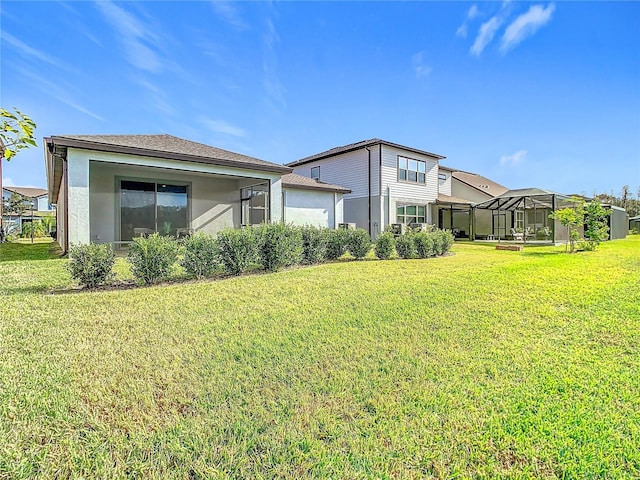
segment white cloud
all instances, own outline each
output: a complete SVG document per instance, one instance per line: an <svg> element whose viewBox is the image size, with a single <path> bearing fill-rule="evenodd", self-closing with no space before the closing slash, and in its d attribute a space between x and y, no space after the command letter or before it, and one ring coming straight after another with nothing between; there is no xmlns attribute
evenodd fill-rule
<svg viewBox="0 0 640 480"><path fill-rule="evenodd" d="M12 179L9 177L3 177L2 179L2 183L4 187L11 187L16 186Z"/></svg>
<svg viewBox="0 0 640 480"><path fill-rule="evenodd" d="M228 23L236 28L240 30L245 30L249 28L247 24L240 16L237 10L232 2L220 0L215 0L211 2L213 7L217 14L221 17Z"/></svg>
<svg viewBox="0 0 640 480"><path fill-rule="evenodd" d="M3 41L11 45L22 55L28 57L32 57L49 64L56 65L60 62L57 59L46 54L26 44L17 38L13 36L7 32L3 30L1 34L1 37Z"/></svg>
<svg viewBox="0 0 640 480"><path fill-rule="evenodd" d="M276 47L280 40L279 36L272 19L267 17L266 26L266 30L263 36L263 72L264 70L263 86L267 94L270 101L281 107L285 105L284 91L284 87L281 82L278 73L278 57Z"/></svg>
<svg viewBox="0 0 640 480"><path fill-rule="evenodd" d="M145 25L133 15L120 7L109 1L98 1L96 5L112 28L120 35L120 40L124 48L124 52L131 64L137 68L155 73L159 73L163 68L163 64L159 56L155 50L159 45L159 37L152 28L149 28Z"/></svg>
<svg viewBox="0 0 640 480"><path fill-rule="evenodd" d="M421 78L426 77L431 74L432 68L425 64L425 54L421 51L412 56L412 64L415 72L416 78Z"/></svg>
<svg viewBox="0 0 640 480"><path fill-rule="evenodd" d="M506 29L502 37L501 41L500 52L505 53L512 49L528 37L532 35L541 27L549 22L555 9L555 5L551 2L546 8L541 5L537 5L531 6L527 12L517 17Z"/></svg>
<svg viewBox="0 0 640 480"><path fill-rule="evenodd" d="M487 45L491 42L497 31L504 21L502 17L498 15L496 15L486 22L483 23L480 28L477 36L470 50L473 55L479 56Z"/></svg>
<svg viewBox="0 0 640 480"><path fill-rule="evenodd" d="M203 124L213 132L218 133L240 137L244 137L246 134L245 130L230 123L220 120L214 119L202 118L201 120Z"/></svg>
<svg viewBox="0 0 640 480"><path fill-rule="evenodd" d="M104 118L79 104L77 101L72 98L72 94L78 95L76 89L65 84L61 81L53 82L34 72L23 68L16 69L24 78L28 78L32 80L31 85L36 86L42 91L47 93L50 97L70 107L75 110L103 122Z"/></svg>
<svg viewBox="0 0 640 480"><path fill-rule="evenodd" d="M473 19L478 16L479 12L477 5L473 4L468 10L464 21L456 31L456 36L463 37L461 38L466 38L468 30L468 21Z"/></svg>
<svg viewBox="0 0 640 480"><path fill-rule="evenodd" d="M505 155L501 156L500 161L500 166L516 166L520 165L526 161L527 150L520 150L511 155Z"/></svg>

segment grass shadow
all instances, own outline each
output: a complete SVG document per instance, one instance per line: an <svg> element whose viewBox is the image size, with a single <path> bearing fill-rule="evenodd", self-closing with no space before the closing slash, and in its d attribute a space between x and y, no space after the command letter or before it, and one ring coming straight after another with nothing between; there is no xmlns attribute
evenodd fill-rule
<svg viewBox="0 0 640 480"><path fill-rule="evenodd" d="M28 261L51 260L59 259L63 256L59 244L55 242L47 242L45 243L6 243L0 244L0 262L21 261Z"/></svg>

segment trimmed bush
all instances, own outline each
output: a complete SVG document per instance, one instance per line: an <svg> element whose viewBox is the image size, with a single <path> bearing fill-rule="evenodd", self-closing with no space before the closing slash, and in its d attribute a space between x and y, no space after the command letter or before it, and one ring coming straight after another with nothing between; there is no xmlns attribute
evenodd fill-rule
<svg viewBox="0 0 640 480"><path fill-rule="evenodd" d="M300 228L303 249L302 254L302 263L308 265L316 264L321 262L325 259L326 253L326 237L323 232L323 231L313 226L305 226Z"/></svg>
<svg viewBox="0 0 640 480"><path fill-rule="evenodd" d="M417 257L421 258L425 258L432 257L436 255L435 251L434 240L433 241L434 233L432 232L418 232L413 235L414 244L416 252Z"/></svg>
<svg viewBox="0 0 640 480"><path fill-rule="evenodd" d="M435 255L443 255L447 253L451 248L454 242L454 238L452 233L447 231L441 230L435 230L432 234L434 245Z"/></svg>
<svg viewBox="0 0 640 480"><path fill-rule="evenodd" d="M326 240L326 260L334 260L339 258L347 252L347 250L349 239L349 231L345 229L327 229L323 230Z"/></svg>
<svg viewBox="0 0 640 480"><path fill-rule="evenodd" d="M219 265L219 252L215 237L201 232L199 232L184 239L182 244L184 249L184 254L182 258L179 262L189 276L199 278L209 277L215 272Z"/></svg>
<svg viewBox="0 0 640 480"><path fill-rule="evenodd" d="M394 252L395 244L394 234L390 231L386 231L379 235L375 242L374 251L377 258L382 260L386 260L390 258Z"/></svg>
<svg viewBox="0 0 640 480"><path fill-rule="evenodd" d="M69 250L69 261L68 268L73 279L81 285L92 288L105 283L113 278L114 274L112 270L115 263L115 254L111 244L99 244L92 243L84 244L72 245Z"/></svg>
<svg viewBox="0 0 640 480"><path fill-rule="evenodd" d="M167 279L177 259L178 251L178 245L173 237L161 236L157 232L145 238L134 238L132 243L129 248L128 259L131 265L131 270L134 277L138 283L147 284L152 284Z"/></svg>
<svg viewBox="0 0 640 480"><path fill-rule="evenodd" d="M228 228L221 231L217 234L216 241L218 247L220 263L227 272L233 275L239 275L248 269L257 259L257 247L256 236L252 228L246 228L238 229Z"/></svg>
<svg viewBox="0 0 640 480"><path fill-rule="evenodd" d="M455 241L455 238L452 232L448 231L442 231L441 236L442 234L442 255L448 253L451 249Z"/></svg>
<svg viewBox="0 0 640 480"><path fill-rule="evenodd" d="M360 228L353 230L347 230L348 234L347 251L356 259L362 259L367 255L371 248L371 238L366 230Z"/></svg>
<svg viewBox="0 0 640 480"><path fill-rule="evenodd" d="M258 258L258 261L266 271L276 271L283 267L299 264L302 259L303 249L302 236L298 228L282 223L272 223L270 224L263 224L255 228Z"/></svg>
<svg viewBox="0 0 640 480"><path fill-rule="evenodd" d="M395 246L398 256L404 259L409 259L416 258L417 254L414 239L415 234L411 232L408 232L404 234L399 236L395 239Z"/></svg>

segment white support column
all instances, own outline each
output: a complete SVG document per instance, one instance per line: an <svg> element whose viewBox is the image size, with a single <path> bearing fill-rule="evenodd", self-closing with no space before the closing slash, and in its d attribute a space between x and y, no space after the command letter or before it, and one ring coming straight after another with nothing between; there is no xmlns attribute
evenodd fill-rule
<svg viewBox="0 0 640 480"><path fill-rule="evenodd" d="M68 167L68 206L68 235L69 243L82 243L86 244L90 242L90 231L89 178L89 158L80 152L76 152L72 149L69 149L67 161Z"/></svg>
<svg viewBox="0 0 640 480"><path fill-rule="evenodd" d="M282 184L280 176L271 179L270 196L270 219L271 223L277 223L282 221Z"/></svg>

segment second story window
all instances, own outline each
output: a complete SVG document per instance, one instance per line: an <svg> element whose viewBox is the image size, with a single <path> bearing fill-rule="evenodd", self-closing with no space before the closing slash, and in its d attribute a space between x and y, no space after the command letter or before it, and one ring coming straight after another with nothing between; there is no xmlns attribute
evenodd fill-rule
<svg viewBox="0 0 640 480"><path fill-rule="evenodd" d="M426 184L426 161L416 160L399 156L398 159L398 180L401 181L423 184Z"/></svg>
<svg viewBox="0 0 640 480"><path fill-rule="evenodd" d="M320 179L320 166L316 166L311 168L311 178L316 180L319 181Z"/></svg>
<svg viewBox="0 0 640 480"><path fill-rule="evenodd" d="M438 176L439 184L442 185L447 179L447 175L444 173L439 173Z"/></svg>

